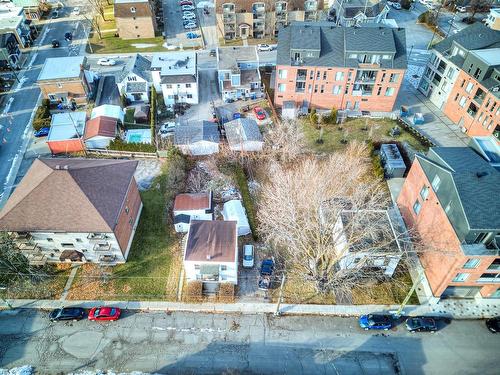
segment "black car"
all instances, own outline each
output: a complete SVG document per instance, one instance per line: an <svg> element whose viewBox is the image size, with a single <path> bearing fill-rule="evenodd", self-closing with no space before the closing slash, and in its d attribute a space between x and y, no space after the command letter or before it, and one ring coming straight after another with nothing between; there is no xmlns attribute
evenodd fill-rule
<svg viewBox="0 0 500 375"><path fill-rule="evenodd" d="M72 40L72 33L70 32L66 32L64 36L65 38L65 40L70 41Z"/></svg>
<svg viewBox="0 0 500 375"><path fill-rule="evenodd" d="M499 316L486 320L486 326L492 333L496 333L500 332L500 316Z"/></svg>
<svg viewBox="0 0 500 375"><path fill-rule="evenodd" d="M55 48L59 47L60 45L59 41L54 39L53 41L52 39L52 47Z"/></svg>
<svg viewBox="0 0 500 375"><path fill-rule="evenodd" d="M264 260L263 260L261 264L260 273L261 276L271 276L273 272L274 268L274 263L273 259L269 258Z"/></svg>
<svg viewBox="0 0 500 375"><path fill-rule="evenodd" d="M72 320L80 320L84 318L85 312L84 308L74 307L64 307L53 310L49 315L49 319L53 322L55 321Z"/></svg>
<svg viewBox="0 0 500 375"><path fill-rule="evenodd" d="M433 318L425 317L411 317L406 320L406 327L408 331L413 333L416 332L420 332L424 331L433 333L433 332L437 331L437 327L436 322Z"/></svg>
<svg viewBox="0 0 500 375"><path fill-rule="evenodd" d="M216 55L216 51L217 50L214 49L210 50L209 55L211 57L215 57Z"/></svg>

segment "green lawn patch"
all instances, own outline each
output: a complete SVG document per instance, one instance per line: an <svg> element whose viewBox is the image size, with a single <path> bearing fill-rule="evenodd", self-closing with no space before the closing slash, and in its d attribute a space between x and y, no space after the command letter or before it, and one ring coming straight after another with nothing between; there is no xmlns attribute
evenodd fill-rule
<svg viewBox="0 0 500 375"><path fill-rule="evenodd" d="M401 135L394 137L390 136L388 131L398 124L395 120L387 119L370 119L366 118L348 119L344 124L328 125L323 126L323 131L321 137L322 143L316 142L320 137L320 130L315 126L310 123L308 117L301 120L305 136L310 149L315 152L327 153L341 150L347 146L351 141L357 140L361 142L383 142L398 141L401 143L407 142L411 147L417 151L425 151L429 148L422 143L419 139L409 132L400 127L401 131ZM344 139L348 143L341 143Z"/></svg>
<svg viewBox="0 0 500 375"><path fill-rule="evenodd" d="M92 46L92 53L125 53L158 52L167 51L167 49L163 47L164 39L161 37L125 40L115 36L114 33L103 33L103 38L99 40L97 33L93 32L90 42Z"/></svg>

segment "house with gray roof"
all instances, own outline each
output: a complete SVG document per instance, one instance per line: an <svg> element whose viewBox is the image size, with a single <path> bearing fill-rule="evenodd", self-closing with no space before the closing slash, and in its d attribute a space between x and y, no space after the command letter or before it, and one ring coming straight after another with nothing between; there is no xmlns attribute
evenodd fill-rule
<svg viewBox="0 0 500 375"><path fill-rule="evenodd" d="M500 30L490 29L478 21L470 26L436 44L432 50L432 54L428 62L419 84L419 90L453 122L465 133L470 136L486 136L493 135L500 140L500 72Z"/></svg>
<svg viewBox="0 0 500 375"><path fill-rule="evenodd" d="M255 120L248 118L240 118L224 123L225 134L229 145L229 147L232 151L248 152L262 151L264 141L258 125Z"/></svg>
<svg viewBox="0 0 500 375"><path fill-rule="evenodd" d="M149 103L149 91L152 83L151 68L151 61L139 54L135 54L116 76L116 84L121 95L125 95L130 103Z"/></svg>
<svg viewBox="0 0 500 375"><path fill-rule="evenodd" d="M329 17L338 25L347 27L356 26L360 26L365 23L379 23L385 19L390 9L386 2L382 0L334 0L329 12Z"/></svg>
<svg viewBox="0 0 500 375"><path fill-rule="evenodd" d="M416 232L426 250L421 254L421 260L434 296L467 298L482 297L498 297L498 283L500 279L500 204L500 172L492 165L491 148L473 144L473 148L465 147L432 147L426 155L418 154L405 181L397 202L406 224ZM487 159L482 157L489 155Z"/></svg>
<svg viewBox="0 0 500 375"><path fill-rule="evenodd" d="M180 149L183 154L196 156L209 155L219 152L220 135L217 124L209 121L199 121L191 123L185 124L180 124L175 127L174 136L174 145Z"/></svg>

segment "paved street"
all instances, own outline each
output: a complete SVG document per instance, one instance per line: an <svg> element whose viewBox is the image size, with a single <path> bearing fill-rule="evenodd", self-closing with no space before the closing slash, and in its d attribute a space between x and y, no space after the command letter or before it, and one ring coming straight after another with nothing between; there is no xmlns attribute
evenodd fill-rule
<svg viewBox="0 0 500 375"><path fill-rule="evenodd" d="M94 369L112 369L116 371L140 371L162 373L184 373L211 374L236 369L246 373L285 374L315 374L319 373L352 374L496 374L498 369L498 348L500 344L500 335L493 335L487 331L482 321L455 321L448 325L442 322L440 331L435 334L410 334L401 326L382 334L361 331L354 318L308 317L290 316L278 318L266 315L248 315L177 313L139 313L125 312L119 322L101 323L85 321L65 323L49 323L46 313L33 310L16 310L0 312L0 368L31 364L41 373L56 373Z"/></svg>
<svg viewBox="0 0 500 375"><path fill-rule="evenodd" d="M4 204L13 186L18 168L23 157L24 151L31 137L32 129L29 123L34 114L40 95L40 91L36 84L37 77L46 58L78 55L82 48L81 42L86 40L88 29L81 20L68 20L63 17L69 14L73 6L79 5L77 1L65 1L66 6L58 19L51 20L45 26L35 42L35 46L28 57L23 70L19 72L19 81L13 92L4 94L2 109L0 113L0 130L2 141L0 148L0 208ZM73 43L68 43L64 39L65 32L73 32ZM58 48L49 48L53 39L58 39L62 46Z"/></svg>

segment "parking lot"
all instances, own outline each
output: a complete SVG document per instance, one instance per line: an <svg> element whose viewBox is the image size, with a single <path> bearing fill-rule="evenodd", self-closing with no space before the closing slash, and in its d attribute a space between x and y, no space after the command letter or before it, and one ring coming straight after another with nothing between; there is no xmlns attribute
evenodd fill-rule
<svg viewBox="0 0 500 375"><path fill-rule="evenodd" d="M199 18L203 13L203 9L196 9L188 11L195 13L196 17L193 21L195 22L198 27L188 30L184 29L183 21L183 12L178 0L164 0L163 7L165 30L164 30L166 39L168 44L182 48L197 48L195 47L203 48L203 40L200 25ZM189 39L187 35L189 33L194 33L200 37L193 39Z"/></svg>

